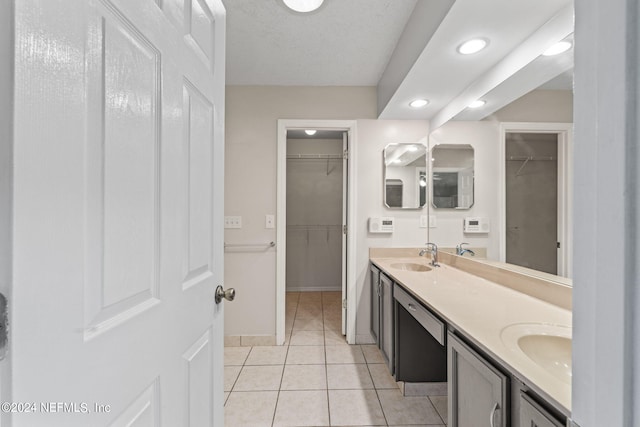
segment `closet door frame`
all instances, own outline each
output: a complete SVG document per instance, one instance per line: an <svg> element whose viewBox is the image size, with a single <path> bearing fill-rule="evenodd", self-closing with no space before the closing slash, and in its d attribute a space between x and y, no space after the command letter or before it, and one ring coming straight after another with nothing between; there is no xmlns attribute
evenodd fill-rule
<svg viewBox="0 0 640 427"><path fill-rule="evenodd" d="M285 332L286 264L286 178L287 174L286 153L286 136L288 130L309 129L343 131L349 133L349 152L347 158L349 175L348 180L347 217L346 296L347 313L346 324L346 339L349 344L355 344L356 286L355 264L356 260L355 245L356 235L349 230L351 224L355 224L356 214L355 193L357 172L356 167L356 150L357 132L355 120L279 119L278 123L277 156L277 180L276 237L277 241L276 252L276 343L280 345L284 344Z"/></svg>

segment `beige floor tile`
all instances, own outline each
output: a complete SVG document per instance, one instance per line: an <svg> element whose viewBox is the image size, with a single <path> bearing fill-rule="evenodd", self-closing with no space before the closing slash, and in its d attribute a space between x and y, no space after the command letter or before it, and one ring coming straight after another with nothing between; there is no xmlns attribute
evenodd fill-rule
<svg viewBox="0 0 640 427"><path fill-rule="evenodd" d="M342 320L340 319L330 320L332 319L325 319L324 322L324 327L325 331L341 332L342 330Z"/></svg>
<svg viewBox="0 0 640 427"><path fill-rule="evenodd" d="M281 385L281 390L327 390L327 384L326 365L319 365L285 365L283 377Z"/></svg>
<svg viewBox="0 0 640 427"><path fill-rule="evenodd" d="M274 366L244 366L237 380L233 391L262 391L279 390L282 377L283 365L278 365Z"/></svg>
<svg viewBox="0 0 640 427"><path fill-rule="evenodd" d="M337 364L333 365L327 365L327 383L329 389L373 389L374 387L369 371L366 364Z"/></svg>
<svg viewBox="0 0 640 427"><path fill-rule="evenodd" d="M325 330L325 346L340 345L348 345L346 338L341 332L340 330L334 331L336 330Z"/></svg>
<svg viewBox="0 0 640 427"><path fill-rule="evenodd" d="M384 357L376 345L361 345L361 349L365 357L366 362L373 364L385 363Z"/></svg>
<svg viewBox="0 0 640 427"><path fill-rule="evenodd" d="M284 346L257 346L253 347L246 360L244 365L284 365L288 348Z"/></svg>
<svg viewBox="0 0 640 427"><path fill-rule="evenodd" d="M312 291L310 292L300 292L299 300L300 302L309 301L321 301L322 299L322 292L316 291Z"/></svg>
<svg viewBox="0 0 640 427"><path fill-rule="evenodd" d="M225 426L230 427L268 427L272 425L278 394L278 391L263 391L259 392L232 392L228 398L225 407Z"/></svg>
<svg viewBox="0 0 640 427"><path fill-rule="evenodd" d="M311 317L318 318L322 318L323 314L322 310L320 306L307 306L299 305L297 309L295 314L296 318L301 317L307 318Z"/></svg>
<svg viewBox="0 0 640 427"><path fill-rule="evenodd" d="M375 390L329 390L329 407L331 423L336 426L372 426L387 425L377 396Z"/></svg>
<svg viewBox="0 0 640 427"><path fill-rule="evenodd" d="M281 391L278 399L273 427L287 426L329 426L329 417L327 395L326 391Z"/></svg>
<svg viewBox="0 0 640 427"><path fill-rule="evenodd" d="M448 400L447 396L429 396L430 399L437 411L440 416L446 425L448 422Z"/></svg>
<svg viewBox="0 0 640 427"><path fill-rule="evenodd" d="M324 331L324 324L322 318L317 318L315 317L311 318L297 317L293 326L294 331Z"/></svg>
<svg viewBox="0 0 640 427"><path fill-rule="evenodd" d="M389 425L418 424L441 424L442 420L434 407L428 397L404 397L399 390L378 390L377 392L386 418Z"/></svg>
<svg viewBox="0 0 640 427"><path fill-rule="evenodd" d="M398 386L394 378L392 377L386 364L368 364L368 366L374 385L376 389L398 389Z"/></svg>
<svg viewBox="0 0 640 427"><path fill-rule="evenodd" d="M349 345L347 346L339 345L333 346L326 346L326 352L327 364L337 364L360 363L365 363L364 356L359 345Z"/></svg>
<svg viewBox="0 0 640 427"><path fill-rule="evenodd" d="M242 368L241 366L224 366L224 392L231 391L237 379Z"/></svg>
<svg viewBox="0 0 640 427"><path fill-rule="evenodd" d="M248 355L251 350L251 347L224 347L224 366L243 365Z"/></svg>
<svg viewBox="0 0 640 427"><path fill-rule="evenodd" d="M326 361L325 356L325 346L291 346L290 345L286 361L286 365L293 364L325 364Z"/></svg>
<svg viewBox="0 0 640 427"><path fill-rule="evenodd" d="M324 345L324 331L297 331L293 330L290 343L291 346L309 346Z"/></svg>

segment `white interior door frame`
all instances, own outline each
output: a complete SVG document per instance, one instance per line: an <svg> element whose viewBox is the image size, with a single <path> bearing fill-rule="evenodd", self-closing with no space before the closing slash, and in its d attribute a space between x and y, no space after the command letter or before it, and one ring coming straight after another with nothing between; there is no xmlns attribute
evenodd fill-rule
<svg viewBox="0 0 640 427"><path fill-rule="evenodd" d="M506 150L506 133L554 133L558 135L558 198L557 202L558 212L558 238L562 245L558 253L558 275L571 278L573 266L572 233L570 222L572 215L572 196L573 192L572 185L573 166L572 162L573 154L573 123L540 123L518 122L505 122L500 125L499 160L499 177L497 181L499 200L499 255L502 262L506 262L506 189L503 184L506 180L506 167L504 162Z"/></svg>
<svg viewBox="0 0 640 427"><path fill-rule="evenodd" d="M356 258L355 246L356 242L353 226L356 218L356 202L355 198L356 180L356 160L357 133L355 120L324 120L302 119L279 119L278 123L277 142L277 178L276 237L277 241L276 252L276 341L278 345L283 345L285 338L285 328L286 268L286 179L287 175L286 162L286 142L287 130L310 129L344 131L350 133L349 144L348 167L349 174L348 183L348 198L347 202L348 224L346 264L347 270L347 317L346 338L348 343L355 343L356 283L356 276L355 272Z"/></svg>

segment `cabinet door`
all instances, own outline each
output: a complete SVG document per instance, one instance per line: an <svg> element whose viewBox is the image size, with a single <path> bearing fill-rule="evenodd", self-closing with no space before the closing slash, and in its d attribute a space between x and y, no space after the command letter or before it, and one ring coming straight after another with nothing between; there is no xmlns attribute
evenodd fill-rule
<svg viewBox="0 0 640 427"><path fill-rule="evenodd" d="M482 357L453 334L448 333L448 369L449 427L475 427L485 425L491 427L507 427L507 411L508 381L507 377L490 364Z"/></svg>
<svg viewBox="0 0 640 427"><path fill-rule="evenodd" d="M393 292L393 281L383 274L380 274L380 290L381 296L380 305L380 348L392 374L394 365L393 354Z"/></svg>
<svg viewBox="0 0 640 427"><path fill-rule="evenodd" d="M519 425L522 427L563 427L564 424L558 421L525 393L521 392L520 397L520 402Z"/></svg>
<svg viewBox="0 0 640 427"><path fill-rule="evenodd" d="M371 264L370 269L370 280L371 302L371 332L376 344L380 347L379 335L380 325L380 286L379 282L380 272L378 268Z"/></svg>

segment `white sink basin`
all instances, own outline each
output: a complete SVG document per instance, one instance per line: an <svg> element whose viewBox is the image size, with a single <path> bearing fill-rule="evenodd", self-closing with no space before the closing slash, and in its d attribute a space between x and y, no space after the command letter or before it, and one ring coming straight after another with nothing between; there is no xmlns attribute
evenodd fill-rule
<svg viewBox="0 0 640 427"><path fill-rule="evenodd" d="M429 271L432 269L431 268L425 265L416 263L406 262L399 262L401 263L395 263L391 264L392 268L401 270L419 272L424 272Z"/></svg>
<svg viewBox="0 0 640 427"><path fill-rule="evenodd" d="M522 323L508 326L502 330L501 337L503 343L513 351L523 354L539 366L564 383L571 384L572 367L571 362L571 327L540 323Z"/></svg>

